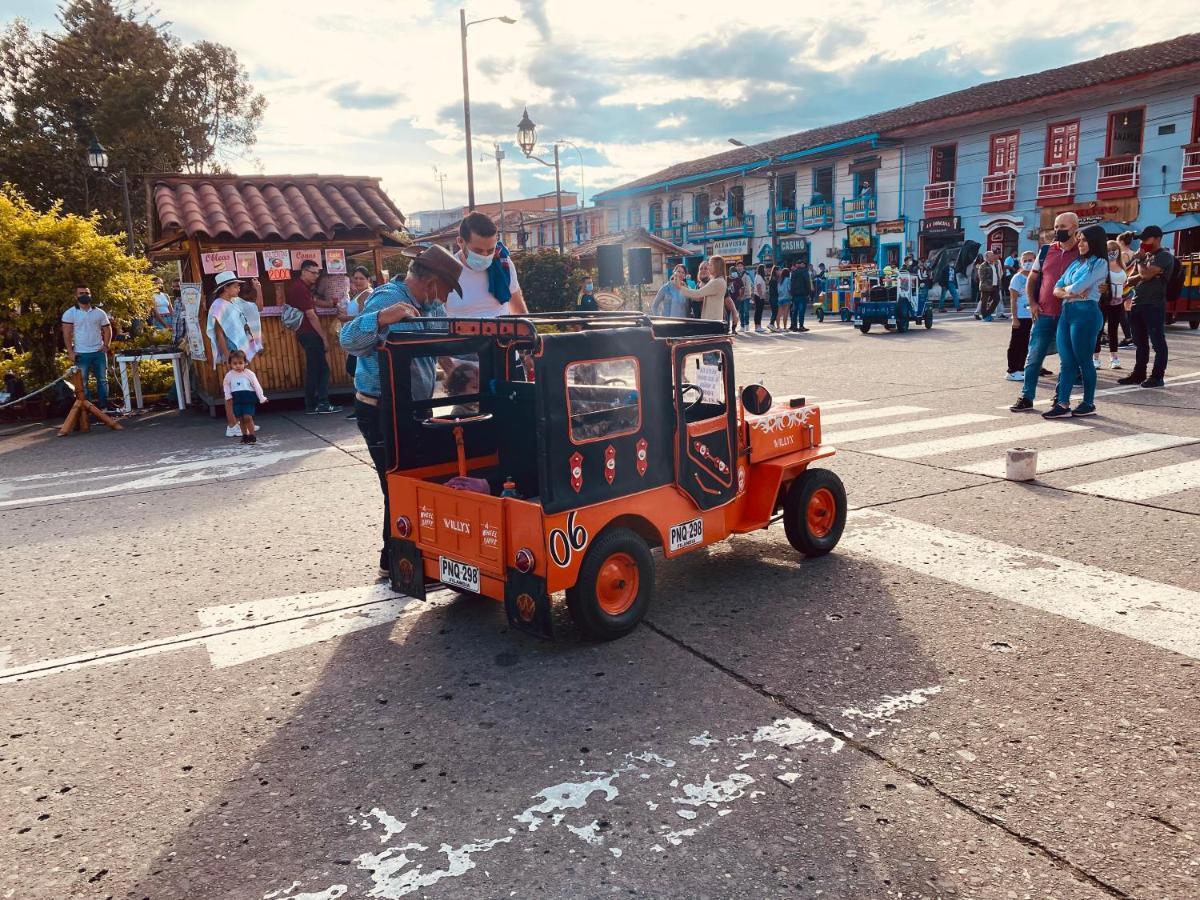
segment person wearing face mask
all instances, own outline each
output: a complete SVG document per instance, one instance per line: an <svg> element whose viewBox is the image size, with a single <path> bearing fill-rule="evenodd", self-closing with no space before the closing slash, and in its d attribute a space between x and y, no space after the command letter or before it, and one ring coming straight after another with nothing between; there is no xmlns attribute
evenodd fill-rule
<svg viewBox="0 0 1200 900"><path fill-rule="evenodd" d="M576 309L579 311L598 311L599 307L594 292L594 282L589 278L583 287L583 289L577 299Z"/></svg>
<svg viewBox="0 0 1200 900"><path fill-rule="evenodd" d="M451 294L446 304L446 312L449 317L490 318L508 314L519 315L528 313L515 267L504 245L500 243L497 226L489 216L479 212L472 212L462 220L459 229L457 258L464 268L458 284L462 287Z"/></svg>
<svg viewBox="0 0 1200 900"><path fill-rule="evenodd" d="M1165 314L1167 281L1177 264L1172 253L1162 247L1163 230L1151 224L1142 230L1137 255L1133 257L1131 281L1135 284L1133 304L1130 316L1133 337L1136 349L1134 369L1128 377L1119 379L1119 384L1139 384L1144 388L1163 387L1168 357L1168 350L1165 334ZM1154 362L1148 379L1145 375L1152 343L1154 350Z"/></svg>
<svg viewBox="0 0 1200 900"><path fill-rule="evenodd" d="M1051 349L1055 347L1063 300L1054 293L1057 282L1072 263L1079 259L1078 244L1078 218L1073 212L1058 214L1054 222L1054 240L1041 248L1026 281L1025 295L1033 323L1031 329L1021 395L1009 410L1013 412L1033 411L1038 378L1043 372L1042 366Z"/></svg>
<svg viewBox="0 0 1200 900"><path fill-rule="evenodd" d="M119 411L109 405L107 375L108 354L113 335L113 327L107 313L95 306L89 287L83 283L75 287L75 305L65 311L61 319L64 342L70 362L80 368L84 388L88 398L92 399L89 381L95 377L98 407L106 412Z"/></svg>
<svg viewBox="0 0 1200 900"><path fill-rule="evenodd" d="M1025 293L1025 286L1037 255L1032 251L1026 251L1021 254L1019 266L1011 278L1009 285L1009 295L1013 313L1012 326L1007 354L1007 381L1024 381L1024 368L1029 346L1030 331L1033 323Z"/></svg>
<svg viewBox="0 0 1200 900"><path fill-rule="evenodd" d="M382 392L377 346L391 332L425 330L420 318L445 318L447 314L445 303L453 292L464 296L460 276L465 270L457 257L438 245L425 248L411 247L402 252L411 259L407 275L396 278L374 290L363 306L360 314L341 328L338 340L344 350L358 358L354 379L356 421L376 470L384 500L383 543L379 558L380 576L387 576L389 569L387 543L390 532L386 481L387 461L384 440L385 421L378 404ZM412 360L412 388L415 400L431 398L436 382L436 361L431 357L419 357Z"/></svg>

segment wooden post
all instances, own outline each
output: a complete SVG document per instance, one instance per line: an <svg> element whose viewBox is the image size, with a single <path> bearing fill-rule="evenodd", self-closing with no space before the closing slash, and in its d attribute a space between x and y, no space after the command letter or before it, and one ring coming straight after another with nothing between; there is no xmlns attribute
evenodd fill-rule
<svg viewBox="0 0 1200 900"><path fill-rule="evenodd" d="M67 417L59 431L59 436L64 436L75 430L86 432L90 429L89 414L94 414L102 423L115 430L122 430L122 426L107 414L89 401L86 396L81 372L77 368L71 377L71 381L75 395L75 401Z"/></svg>

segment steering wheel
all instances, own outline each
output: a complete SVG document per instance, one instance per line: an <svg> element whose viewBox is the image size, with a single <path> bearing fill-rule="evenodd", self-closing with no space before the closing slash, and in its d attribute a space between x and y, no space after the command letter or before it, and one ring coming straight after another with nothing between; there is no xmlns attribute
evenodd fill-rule
<svg viewBox="0 0 1200 900"><path fill-rule="evenodd" d="M451 429L466 424L488 421L493 418L492 412L479 414L456 417L431 417L422 421L421 426L432 429Z"/></svg>
<svg viewBox="0 0 1200 900"><path fill-rule="evenodd" d="M689 382L680 382L680 394L681 398L686 394L693 391L698 395L696 399L685 405L685 412L690 410L703 401L703 390L699 385Z"/></svg>
<svg viewBox="0 0 1200 900"><path fill-rule="evenodd" d="M626 379L619 377L612 377L604 379L603 384L606 386L628 386Z"/></svg>

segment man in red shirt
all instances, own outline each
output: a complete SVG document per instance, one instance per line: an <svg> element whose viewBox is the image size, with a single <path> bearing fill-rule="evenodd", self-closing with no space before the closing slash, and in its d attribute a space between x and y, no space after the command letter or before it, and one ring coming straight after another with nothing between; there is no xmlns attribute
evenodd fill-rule
<svg viewBox="0 0 1200 900"><path fill-rule="evenodd" d="M1026 296L1033 321L1025 370L1023 389L1020 397L1009 409L1014 412L1031 411L1034 407L1033 402L1042 365L1051 348L1056 346L1056 334L1062 303L1053 293L1057 281L1072 262L1079 258L1076 246L1078 242L1078 216L1068 211L1057 216L1054 223L1055 240L1041 249L1026 284Z"/></svg>
<svg viewBox="0 0 1200 900"><path fill-rule="evenodd" d="M296 332L297 338L305 354L305 410L308 415L339 413L340 408L330 405L328 393L330 370L328 359L328 341L316 312L317 304L312 293L312 288L317 282L320 271L319 265L310 259L302 263L299 276L290 282L286 294L286 303L304 313L304 319Z"/></svg>

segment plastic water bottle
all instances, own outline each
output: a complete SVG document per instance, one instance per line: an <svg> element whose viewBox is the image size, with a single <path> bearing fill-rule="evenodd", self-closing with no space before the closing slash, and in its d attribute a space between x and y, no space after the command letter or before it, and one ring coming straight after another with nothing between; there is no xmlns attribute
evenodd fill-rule
<svg viewBox="0 0 1200 900"><path fill-rule="evenodd" d="M500 494L501 499L506 497L520 499L522 495L516 490L516 485L511 476L507 476L503 484L503 488Z"/></svg>

